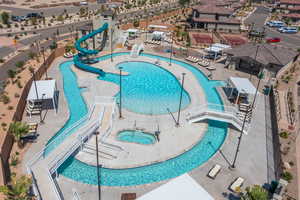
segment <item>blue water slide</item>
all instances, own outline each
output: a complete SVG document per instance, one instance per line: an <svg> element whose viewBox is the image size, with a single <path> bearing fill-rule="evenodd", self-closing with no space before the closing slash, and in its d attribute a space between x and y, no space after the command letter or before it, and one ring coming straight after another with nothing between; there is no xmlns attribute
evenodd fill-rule
<svg viewBox="0 0 300 200"><path fill-rule="evenodd" d="M74 56L74 62L75 66L85 71L98 74L101 76L105 76L105 72L103 70L96 68L93 67L82 62L82 57L83 57L96 54L99 53L99 50L95 49L89 49L81 47L81 43L82 43L88 39L93 37L98 34L99 34L108 29L108 24L104 22L103 26L96 30L86 35L85 35L76 41L75 46L75 47L79 52L78 54Z"/></svg>

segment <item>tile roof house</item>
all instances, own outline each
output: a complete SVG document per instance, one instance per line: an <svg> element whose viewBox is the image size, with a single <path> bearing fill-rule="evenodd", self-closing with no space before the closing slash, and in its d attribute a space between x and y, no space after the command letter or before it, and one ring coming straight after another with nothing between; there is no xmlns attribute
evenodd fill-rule
<svg viewBox="0 0 300 200"><path fill-rule="evenodd" d="M224 51L228 55L227 60L227 64L230 68L234 68L238 70L244 71L256 75L263 69L269 73L271 77L275 77L279 70L290 62L294 60L299 53L292 50L274 45L268 44L264 44L249 43L230 49Z"/></svg>
<svg viewBox="0 0 300 200"><path fill-rule="evenodd" d="M197 29L216 30L220 31L222 30L231 32L234 31L239 32L240 30L240 21L233 18L232 16L234 12L235 11L231 8L227 8L218 6L212 4L208 4L206 5L194 6L192 9L192 13L188 21L192 29Z"/></svg>
<svg viewBox="0 0 300 200"><path fill-rule="evenodd" d="M283 13L282 16L285 19L289 19L293 22L300 22L300 0L280 0L276 5L276 10L279 12Z"/></svg>

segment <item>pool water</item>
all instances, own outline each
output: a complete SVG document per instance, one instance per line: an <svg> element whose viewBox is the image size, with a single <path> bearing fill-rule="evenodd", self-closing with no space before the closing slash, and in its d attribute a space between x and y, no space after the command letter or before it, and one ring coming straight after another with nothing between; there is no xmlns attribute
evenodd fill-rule
<svg viewBox="0 0 300 200"><path fill-rule="evenodd" d="M137 168L123 169L117 169L101 168L101 185L114 186L124 186L137 185L160 181L176 177L184 173L188 172L204 163L212 156L213 156L223 143L227 133L227 124L222 122L208 120L208 127L202 139L188 151L174 158L161 162ZM87 111L86 105L81 95L80 90L77 85L76 77L71 69L73 62L65 62L60 65L61 72L64 77L64 90L69 106L70 118L63 128L63 130L71 126L84 116ZM76 181L89 184L97 185L97 180L96 176L97 168L77 160L72 155L59 167L58 172L62 175ZM193 73L204 91L204 94L208 102L211 103L222 105L221 99L214 86L222 85L222 82L213 81L209 81L205 75L197 69L187 63L175 60L171 62L180 65ZM55 148L55 145L60 143L69 135L64 135L64 131L59 131L53 139L51 148ZM168 58L144 53L140 55L168 62ZM109 59L110 55L99 57L98 61ZM124 55L128 55L130 53L114 53L113 57ZM218 107L217 109L222 109L222 107ZM71 78L66 76L71 76Z"/></svg>
<svg viewBox="0 0 300 200"><path fill-rule="evenodd" d="M130 111L137 113L153 115L162 114L166 114L170 111L173 112L177 112L179 108L179 102L181 90L181 85L174 75L168 71L158 66L148 62L124 62L117 65L117 68L122 67L122 70L130 74L122 77L122 106ZM101 80L109 81L120 85L120 79L119 75L108 73L103 77L99 77L100 81ZM183 109L187 107L190 103L190 98L187 92L183 90L182 102L181 107ZM120 92L116 95L118 103L120 100Z"/></svg>
<svg viewBox="0 0 300 200"><path fill-rule="evenodd" d="M121 141L134 143L141 144L154 144L156 141L156 139L154 135L149 133L141 132L143 131L129 130L124 130L126 131L119 132L117 135L117 139Z"/></svg>

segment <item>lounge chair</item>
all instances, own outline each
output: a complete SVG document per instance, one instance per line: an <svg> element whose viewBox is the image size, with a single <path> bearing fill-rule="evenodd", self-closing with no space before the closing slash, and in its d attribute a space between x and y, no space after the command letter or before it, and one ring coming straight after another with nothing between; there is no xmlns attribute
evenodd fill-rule
<svg viewBox="0 0 300 200"><path fill-rule="evenodd" d="M212 70L216 70L216 67L215 67L209 66L211 67L206 67L206 69L212 71Z"/></svg>
<svg viewBox="0 0 300 200"><path fill-rule="evenodd" d="M230 185L230 190L234 192L238 192L239 189L237 188L239 188L243 185L244 179L240 177L239 177L237 178L236 178L234 182Z"/></svg>
<svg viewBox="0 0 300 200"><path fill-rule="evenodd" d="M215 178L220 171L221 170L221 166L217 164L216 165L215 164L213 168L211 168L211 169L207 175L209 177L213 179L215 179Z"/></svg>
<svg viewBox="0 0 300 200"><path fill-rule="evenodd" d="M27 133L32 134L36 134L38 125L38 123L34 123L36 122L32 123L28 123L29 128L29 132Z"/></svg>

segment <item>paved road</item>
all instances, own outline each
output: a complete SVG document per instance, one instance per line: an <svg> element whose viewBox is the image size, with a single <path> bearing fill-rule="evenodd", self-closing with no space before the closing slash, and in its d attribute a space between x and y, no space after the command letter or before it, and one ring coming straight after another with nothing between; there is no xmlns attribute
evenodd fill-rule
<svg viewBox="0 0 300 200"><path fill-rule="evenodd" d="M0 92L2 88L1 85L5 79L6 80L8 78L7 71L11 69L14 70L18 68L14 65L19 61L25 61L29 60L29 55L28 57L29 52L33 52L37 53L37 49L34 47L21 53L15 56L14 59L9 60L9 61L0 67ZM46 50L51 45L53 40L49 40L41 44L40 45L41 49L43 46ZM71 36L61 36L57 37L57 40L63 40L70 37ZM1 48L0 50L1 52Z"/></svg>
<svg viewBox="0 0 300 200"><path fill-rule="evenodd" d="M91 10L95 10L100 8L102 6L98 4L90 4L87 6L63 6L50 8L36 9L35 9L15 8L10 6L0 6L0 9L4 9L12 11L13 14L18 16L25 15L29 13L35 12L39 13L43 12L45 17L51 16L55 15L56 16L64 12L65 8L66 9L68 13L74 13L79 12L80 8L84 7L84 8L88 7L90 11Z"/></svg>
<svg viewBox="0 0 300 200"><path fill-rule="evenodd" d="M79 23L70 24L59 27L51 27L44 30L35 30L38 34L35 36L22 40L20 40L20 43L24 45L29 45L33 43L37 40L46 39L46 38L50 38L55 35L53 34L56 33L58 28L60 34L69 33L71 28L71 30L76 30L76 28L78 28L90 22L77 22ZM0 57L3 57L13 52L15 48L11 47L3 47L1 48L0 49ZM0 36L3 35L8 35L6 34L0 34ZM30 31L25 31L28 33L30 33Z"/></svg>
<svg viewBox="0 0 300 200"><path fill-rule="evenodd" d="M254 13L245 20L245 23L248 24L254 24L254 27L260 29L265 28L266 37L277 37L281 38L281 42L278 44L280 45L291 48L296 49L300 47L300 37L299 35L291 34L284 34L280 33L275 29L265 26L264 25L264 24L266 20L269 15L269 12L267 8L262 7L258 7Z"/></svg>

